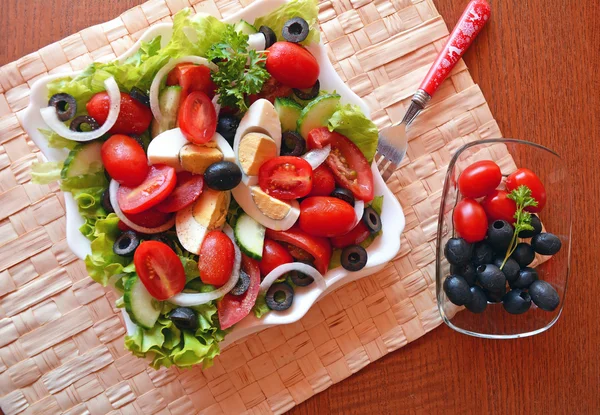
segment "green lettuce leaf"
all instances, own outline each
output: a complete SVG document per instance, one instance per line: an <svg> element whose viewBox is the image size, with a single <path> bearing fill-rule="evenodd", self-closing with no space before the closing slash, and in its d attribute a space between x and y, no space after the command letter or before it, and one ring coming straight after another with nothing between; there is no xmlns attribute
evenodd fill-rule
<svg viewBox="0 0 600 415"><path fill-rule="evenodd" d="M267 313L272 310L269 309L269 308L266 303L266 294L260 292L255 303L252 310L254 314L257 318L261 318Z"/></svg>
<svg viewBox="0 0 600 415"><path fill-rule="evenodd" d="M187 8L177 13L174 17L173 22L173 35L168 45L160 51L161 54L175 58L188 55L206 56L207 52L213 44L220 42L228 25L213 16L198 14L191 17L191 9Z"/></svg>
<svg viewBox="0 0 600 415"><path fill-rule="evenodd" d="M31 167L32 181L33 183L42 185L49 184L56 181L60 179L63 166L63 162L35 162L37 163L32 163Z"/></svg>
<svg viewBox="0 0 600 415"><path fill-rule="evenodd" d="M51 130L39 129L38 131L45 136L48 142L48 146L51 148L59 148L57 149L64 148L70 150L74 148L78 144L75 141L66 139L62 137L58 134Z"/></svg>
<svg viewBox="0 0 600 415"><path fill-rule="evenodd" d="M310 31L308 37L301 43L305 45L320 42L320 34L318 24L318 0L298 0L296 1L291 1L281 6L269 14L261 17L255 20L254 25L257 28L264 25L270 27L277 36L278 40L284 40L282 36L282 30L286 21L295 17L302 17L309 25Z"/></svg>
<svg viewBox="0 0 600 415"><path fill-rule="evenodd" d="M359 106L348 104L340 107L330 118L328 127L330 131L335 131L349 138L362 152L369 163L372 161L376 151L378 142L378 131L377 127L362 111Z"/></svg>

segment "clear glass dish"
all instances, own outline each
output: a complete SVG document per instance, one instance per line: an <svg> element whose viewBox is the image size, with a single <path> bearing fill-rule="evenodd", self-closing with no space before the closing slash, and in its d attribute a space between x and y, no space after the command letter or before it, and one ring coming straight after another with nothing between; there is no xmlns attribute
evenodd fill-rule
<svg viewBox="0 0 600 415"><path fill-rule="evenodd" d="M440 206L437 239L436 262L436 287L438 308L444 322L453 329L461 333L482 338L507 339L531 336L543 332L551 327L558 319L562 311L565 299L570 268L572 213L572 188L570 176L565 162L559 155L545 147L534 143L512 139L492 139L471 142L459 149L448 166ZM561 250L553 257L544 257L537 255L531 267L535 267L541 280L549 282L556 290L560 297L560 305L552 312L543 311L533 304L527 312L519 315L508 314L501 303L490 303L482 314L475 314L462 307L457 307L448 300L442 286L444 280L450 273L450 266L444 256L444 247L448 239L455 236L452 215L454 207L460 198L457 182L462 171L477 160L493 160L500 166L502 173L505 177L520 167L528 168L537 174L545 186L547 194L547 203L539 215L545 230L558 236L563 244Z"/></svg>

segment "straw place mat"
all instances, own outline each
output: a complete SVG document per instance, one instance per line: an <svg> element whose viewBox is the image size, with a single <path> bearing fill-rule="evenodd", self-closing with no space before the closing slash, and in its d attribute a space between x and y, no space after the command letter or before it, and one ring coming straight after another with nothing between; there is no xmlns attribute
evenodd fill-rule
<svg viewBox="0 0 600 415"><path fill-rule="evenodd" d="M468 141L502 136L481 92L462 60L409 130L410 144L405 160L388 185L405 209L406 225L400 253L381 272L342 287L314 306L299 323L271 328L228 347L208 370L153 369L124 349L123 340L125 330L119 310L113 309L116 296L88 278L84 264L67 249L64 199L57 185L43 186L30 183L30 165L42 156L22 128L21 113L28 104L30 86L38 77L51 73L82 69L95 60L109 61L129 48L150 24L167 21L181 8L191 6L197 11L228 16L251 2L247 0L192 1L188 0L152 0L109 22L86 29L0 68L0 404L5 414L104 414L281 413L362 369L371 362L417 339L441 323L435 300L435 237L439 204L446 166L455 150ZM372 117L380 128L401 120L409 101L448 36L448 28L430 0L322 1L319 16L328 54L341 77L372 108Z"/></svg>

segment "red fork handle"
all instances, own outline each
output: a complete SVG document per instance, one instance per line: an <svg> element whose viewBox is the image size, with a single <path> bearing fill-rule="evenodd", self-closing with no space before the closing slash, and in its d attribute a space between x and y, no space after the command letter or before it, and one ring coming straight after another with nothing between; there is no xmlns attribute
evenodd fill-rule
<svg viewBox="0 0 600 415"><path fill-rule="evenodd" d="M486 0L472 0L467 6L461 17L449 37L444 47L439 54L422 83L419 89L423 90L431 97L452 70L458 61L463 55L490 17L490 6Z"/></svg>

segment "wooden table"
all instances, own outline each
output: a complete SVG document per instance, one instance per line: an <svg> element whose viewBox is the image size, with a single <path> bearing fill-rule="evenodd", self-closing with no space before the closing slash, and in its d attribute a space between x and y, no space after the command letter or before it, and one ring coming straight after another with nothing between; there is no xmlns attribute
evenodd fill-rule
<svg viewBox="0 0 600 415"><path fill-rule="evenodd" d="M600 409L600 330L598 300L600 289L597 261L600 250L600 175L598 159L600 155L600 29L600 5L597 1L567 0L549 2L545 0L509 1L490 0L493 17L465 58L475 81L480 85L505 136L530 140L551 147L564 157L571 167L575 186L572 271L568 297L561 320L551 330L535 337L513 341L485 341L458 334L445 326L368 366L360 372L293 409L294 414L337 413L351 414L358 413L436 413L446 410L456 413L541 413L597 413ZM88 26L110 20L144 0L3 0L0 15L0 37L6 43L0 50L0 66ZM458 19L467 0L435 0L436 6L451 27Z"/></svg>

